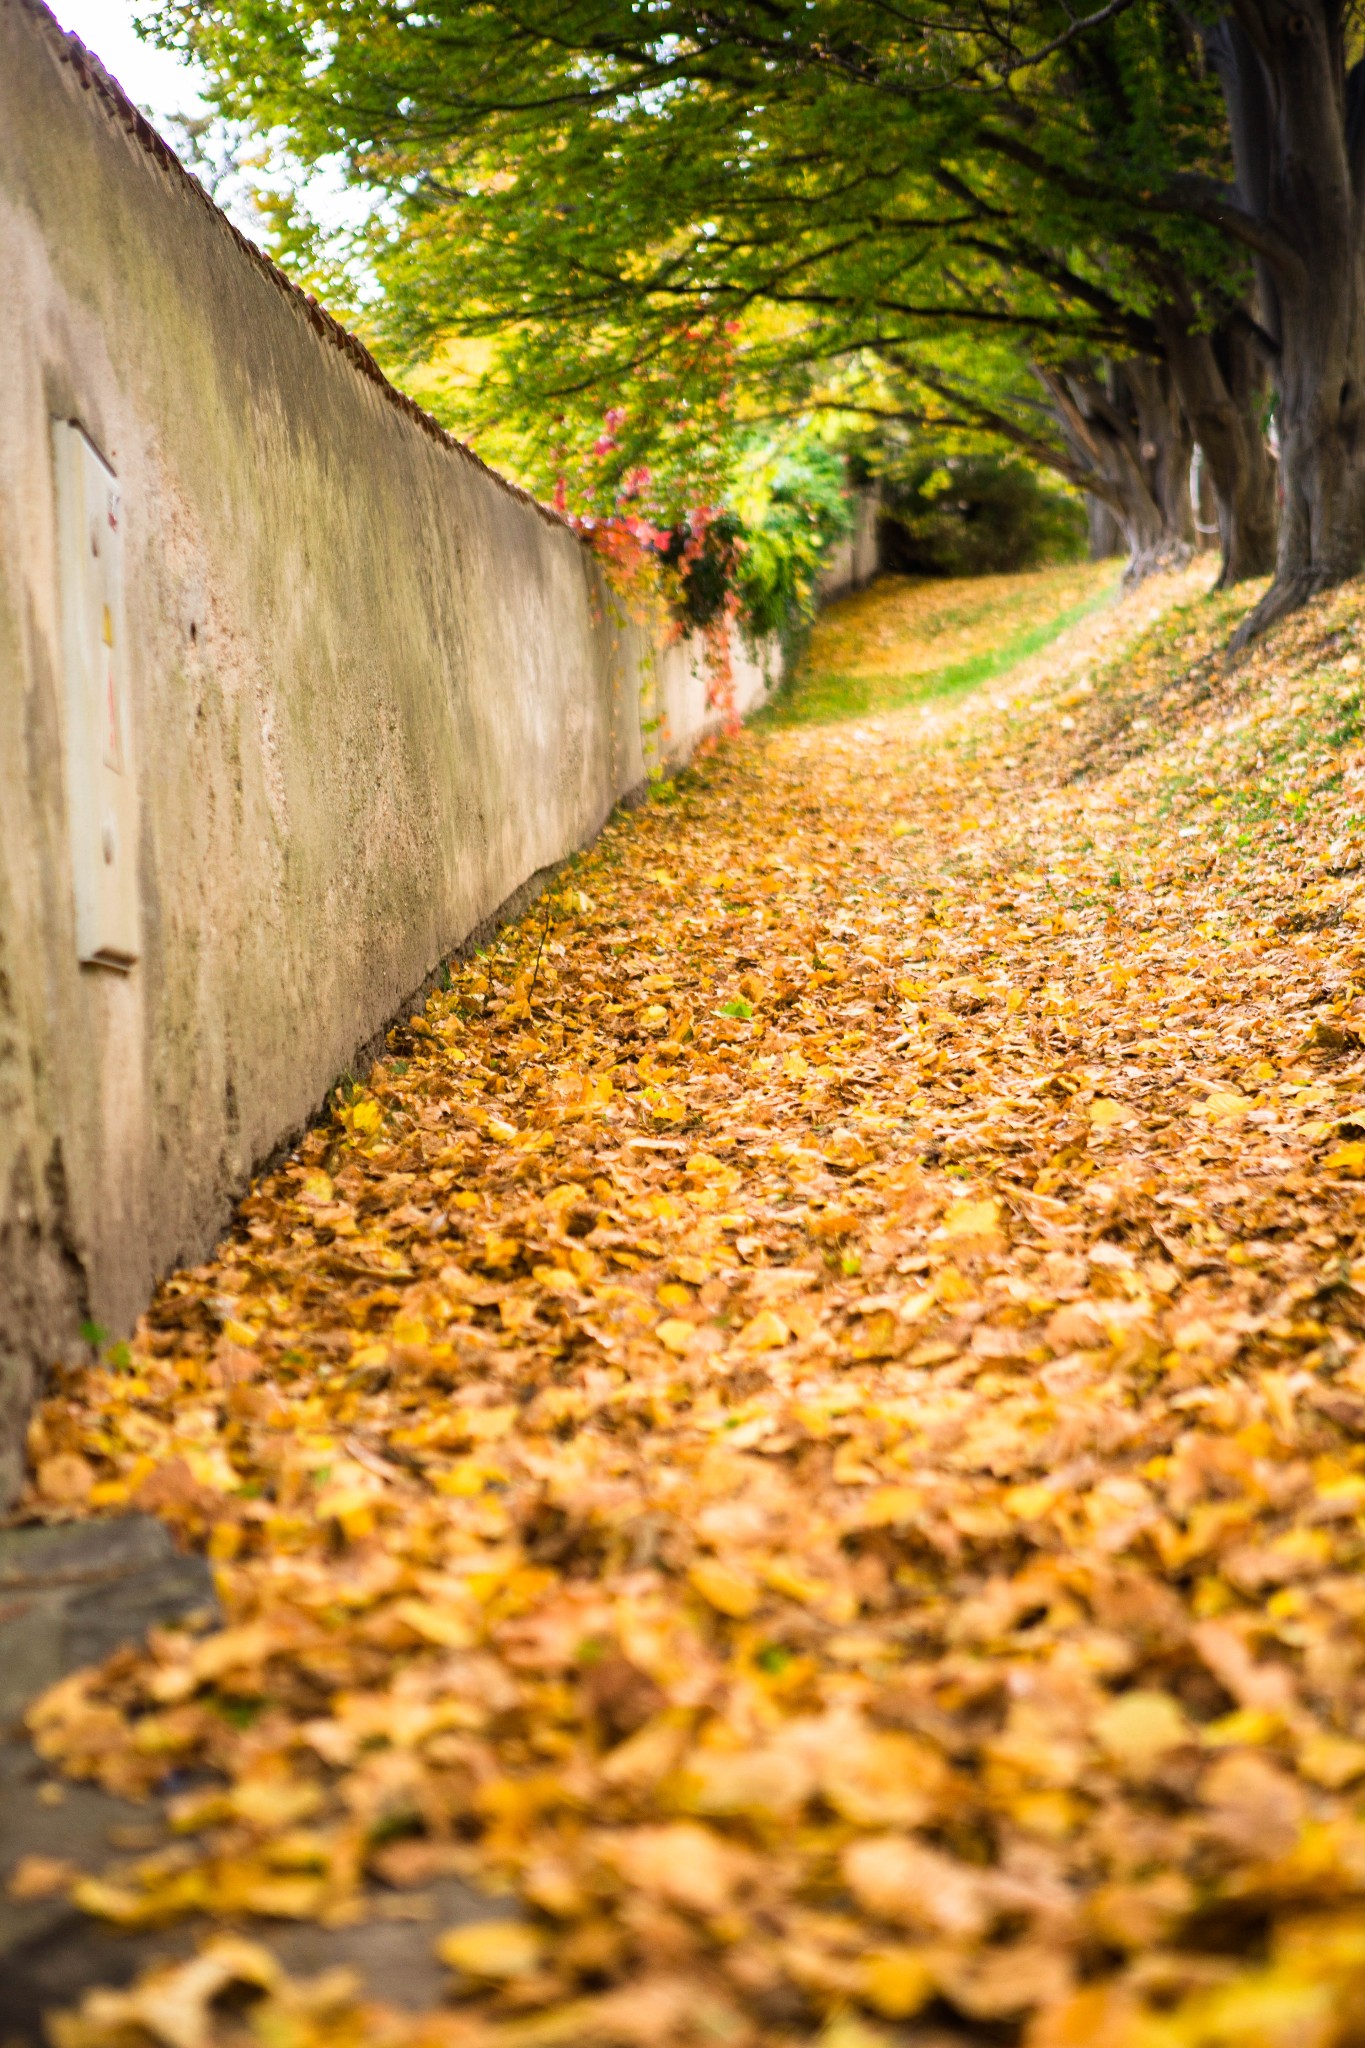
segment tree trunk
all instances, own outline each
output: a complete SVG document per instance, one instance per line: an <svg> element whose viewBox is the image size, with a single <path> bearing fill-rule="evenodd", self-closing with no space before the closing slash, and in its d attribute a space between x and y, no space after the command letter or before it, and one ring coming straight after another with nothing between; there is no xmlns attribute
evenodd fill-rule
<svg viewBox="0 0 1365 2048"><path fill-rule="evenodd" d="M1136 358L1119 364L1111 373L1111 391L1116 385L1128 392L1138 437L1138 455L1152 496L1161 513L1164 530L1171 538L1171 559L1187 559L1193 551L1195 531L1189 484L1194 438L1167 364Z"/></svg>
<svg viewBox="0 0 1365 2048"><path fill-rule="evenodd" d="M1358 573L1365 564L1365 288L1360 195L1365 176L1365 71L1345 68L1346 14L1336 0L1233 0L1231 14L1207 38L1228 108L1237 181L1235 200L1222 209L1228 226L1256 253L1260 323L1275 354L1282 504L1274 582L1232 639L1234 650L1315 593Z"/></svg>
<svg viewBox="0 0 1365 2048"><path fill-rule="evenodd" d="M1244 329L1230 322L1214 332L1196 329L1193 307L1176 302L1157 307L1155 322L1181 403L1204 459L1215 493L1222 557L1218 588L1271 573L1276 561L1276 482L1274 466L1261 424L1267 379Z"/></svg>
<svg viewBox="0 0 1365 2048"><path fill-rule="evenodd" d="M1117 519L1110 506L1091 492L1086 492L1086 501L1089 560L1096 561L1116 556L1122 549L1122 534Z"/></svg>
<svg viewBox="0 0 1365 2048"><path fill-rule="evenodd" d="M1189 471L1193 441L1163 366L1134 360L1110 367L1102 383L1084 366L1038 372L1052 399L1054 414L1085 489L1113 512L1128 551L1127 581L1135 581L1155 570L1189 560L1195 530L1189 494Z"/></svg>
<svg viewBox="0 0 1365 2048"><path fill-rule="evenodd" d="M1358 574L1365 564L1365 372L1358 336L1345 344L1329 308L1317 319L1302 305L1284 315L1284 357L1278 418L1284 493L1276 575L1270 591L1239 631L1239 644L1312 595Z"/></svg>

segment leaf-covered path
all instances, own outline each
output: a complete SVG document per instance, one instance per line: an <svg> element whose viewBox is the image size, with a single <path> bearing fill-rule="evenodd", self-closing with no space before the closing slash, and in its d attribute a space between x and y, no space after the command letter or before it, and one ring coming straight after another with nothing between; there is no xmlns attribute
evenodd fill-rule
<svg viewBox="0 0 1365 2048"><path fill-rule="evenodd" d="M843 726L750 733L627 817L487 957L461 966L337 1114L253 1191L217 1260L164 1286L130 1350L66 1375L34 1432L39 1509L152 1507L218 1563L226 1629L172 1631L56 1688L31 1717L52 1766L172 1802L179 1841L81 1880L84 1905L122 1924L276 1914L342 1922L457 1871L524 1910L446 1936L450 2002L437 2014L365 2013L347 1987L276 1984L266 1947L233 1947L59 2024L59 2048L196 2048L200 2040L528 2048L1014 2043L1040 2048L1346 2048L1365 2003L1365 1060L1358 594L1343 592L1230 675L1212 658L1227 612L1202 598L1124 649L1150 593L988 695Z"/></svg>

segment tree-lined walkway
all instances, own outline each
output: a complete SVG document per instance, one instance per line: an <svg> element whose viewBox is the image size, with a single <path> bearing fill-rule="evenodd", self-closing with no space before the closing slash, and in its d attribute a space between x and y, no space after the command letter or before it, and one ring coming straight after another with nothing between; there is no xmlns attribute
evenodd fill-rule
<svg viewBox="0 0 1365 2048"><path fill-rule="evenodd" d="M353 1988L278 1983L265 1933L61 2023L58 2048L394 2042L508 2048L783 2043L1159 2048L1355 2042L1365 2001L1365 1348L1365 1048L1359 617L1348 589L1231 674L1215 658L1217 604L1171 616L1106 668L1125 627L1110 614L1031 675L959 703L743 737L627 817L484 958L461 965L361 1087L252 1193L218 1258L164 1286L131 1348L64 1379L35 1428L36 1499L49 1511L151 1508L216 1563L226 1626L165 1632L42 1700L30 1725L52 1768L171 1803L174 1844L84 1875L76 1896L117 1925L426 1914L450 1873L507 1898L440 1942L453 2002L436 2014L364 2013Z"/></svg>

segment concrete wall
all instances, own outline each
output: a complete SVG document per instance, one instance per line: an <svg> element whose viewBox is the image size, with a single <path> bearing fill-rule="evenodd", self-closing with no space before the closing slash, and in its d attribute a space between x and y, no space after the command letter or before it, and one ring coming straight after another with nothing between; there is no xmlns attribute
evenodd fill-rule
<svg viewBox="0 0 1365 2048"><path fill-rule="evenodd" d="M642 662L641 706L645 751L651 769L672 767L688 761L700 736L720 728L724 714L711 703L712 685L701 635L670 643ZM736 633L731 642L731 677L735 712L742 718L761 706L779 675L781 656L776 640L754 653Z"/></svg>
<svg viewBox="0 0 1365 2048"><path fill-rule="evenodd" d="M45 1363L75 1346L83 1318L117 1331L131 1324L159 1274L209 1247L252 1166L317 1107L330 1084L448 952L531 876L585 841L646 770L640 699L661 689L633 631L621 632L593 560L562 523L490 473L384 382L362 349L237 236L89 57L31 0L0 0L0 1082L0 1504L17 1483L23 1415ZM122 498L136 797L141 956L128 974L77 964L64 782L69 763L60 666L59 567L50 421L78 419L118 473ZM663 656L670 755L684 755L708 715L687 648Z"/></svg>
<svg viewBox="0 0 1365 2048"><path fill-rule="evenodd" d="M874 578L880 566L878 528L880 493L877 485L859 487L852 495L853 526L849 535L833 547L817 579L817 595L821 602L829 602L853 590L862 588Z"/></svg>

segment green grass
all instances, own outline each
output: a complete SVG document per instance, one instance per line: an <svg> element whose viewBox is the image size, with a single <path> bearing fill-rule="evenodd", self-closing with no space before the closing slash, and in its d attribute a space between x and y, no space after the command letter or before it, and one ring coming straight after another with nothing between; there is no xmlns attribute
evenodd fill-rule
<svg viewBox="0 0 1365 2048"><path fill-rule="evenodd" d="M809 653L790 681L754 722L759 727L776 728L844 722L901 709L909 705L965 693L1003 675L1040 652L1066 630L1112 599L1114 579L1111 575L1095 592L1020 630L1009 632L1009 610L998 620L1006 636L968 658L936 667L915 666L910 672L854 672L821 666Z"/></svg>

